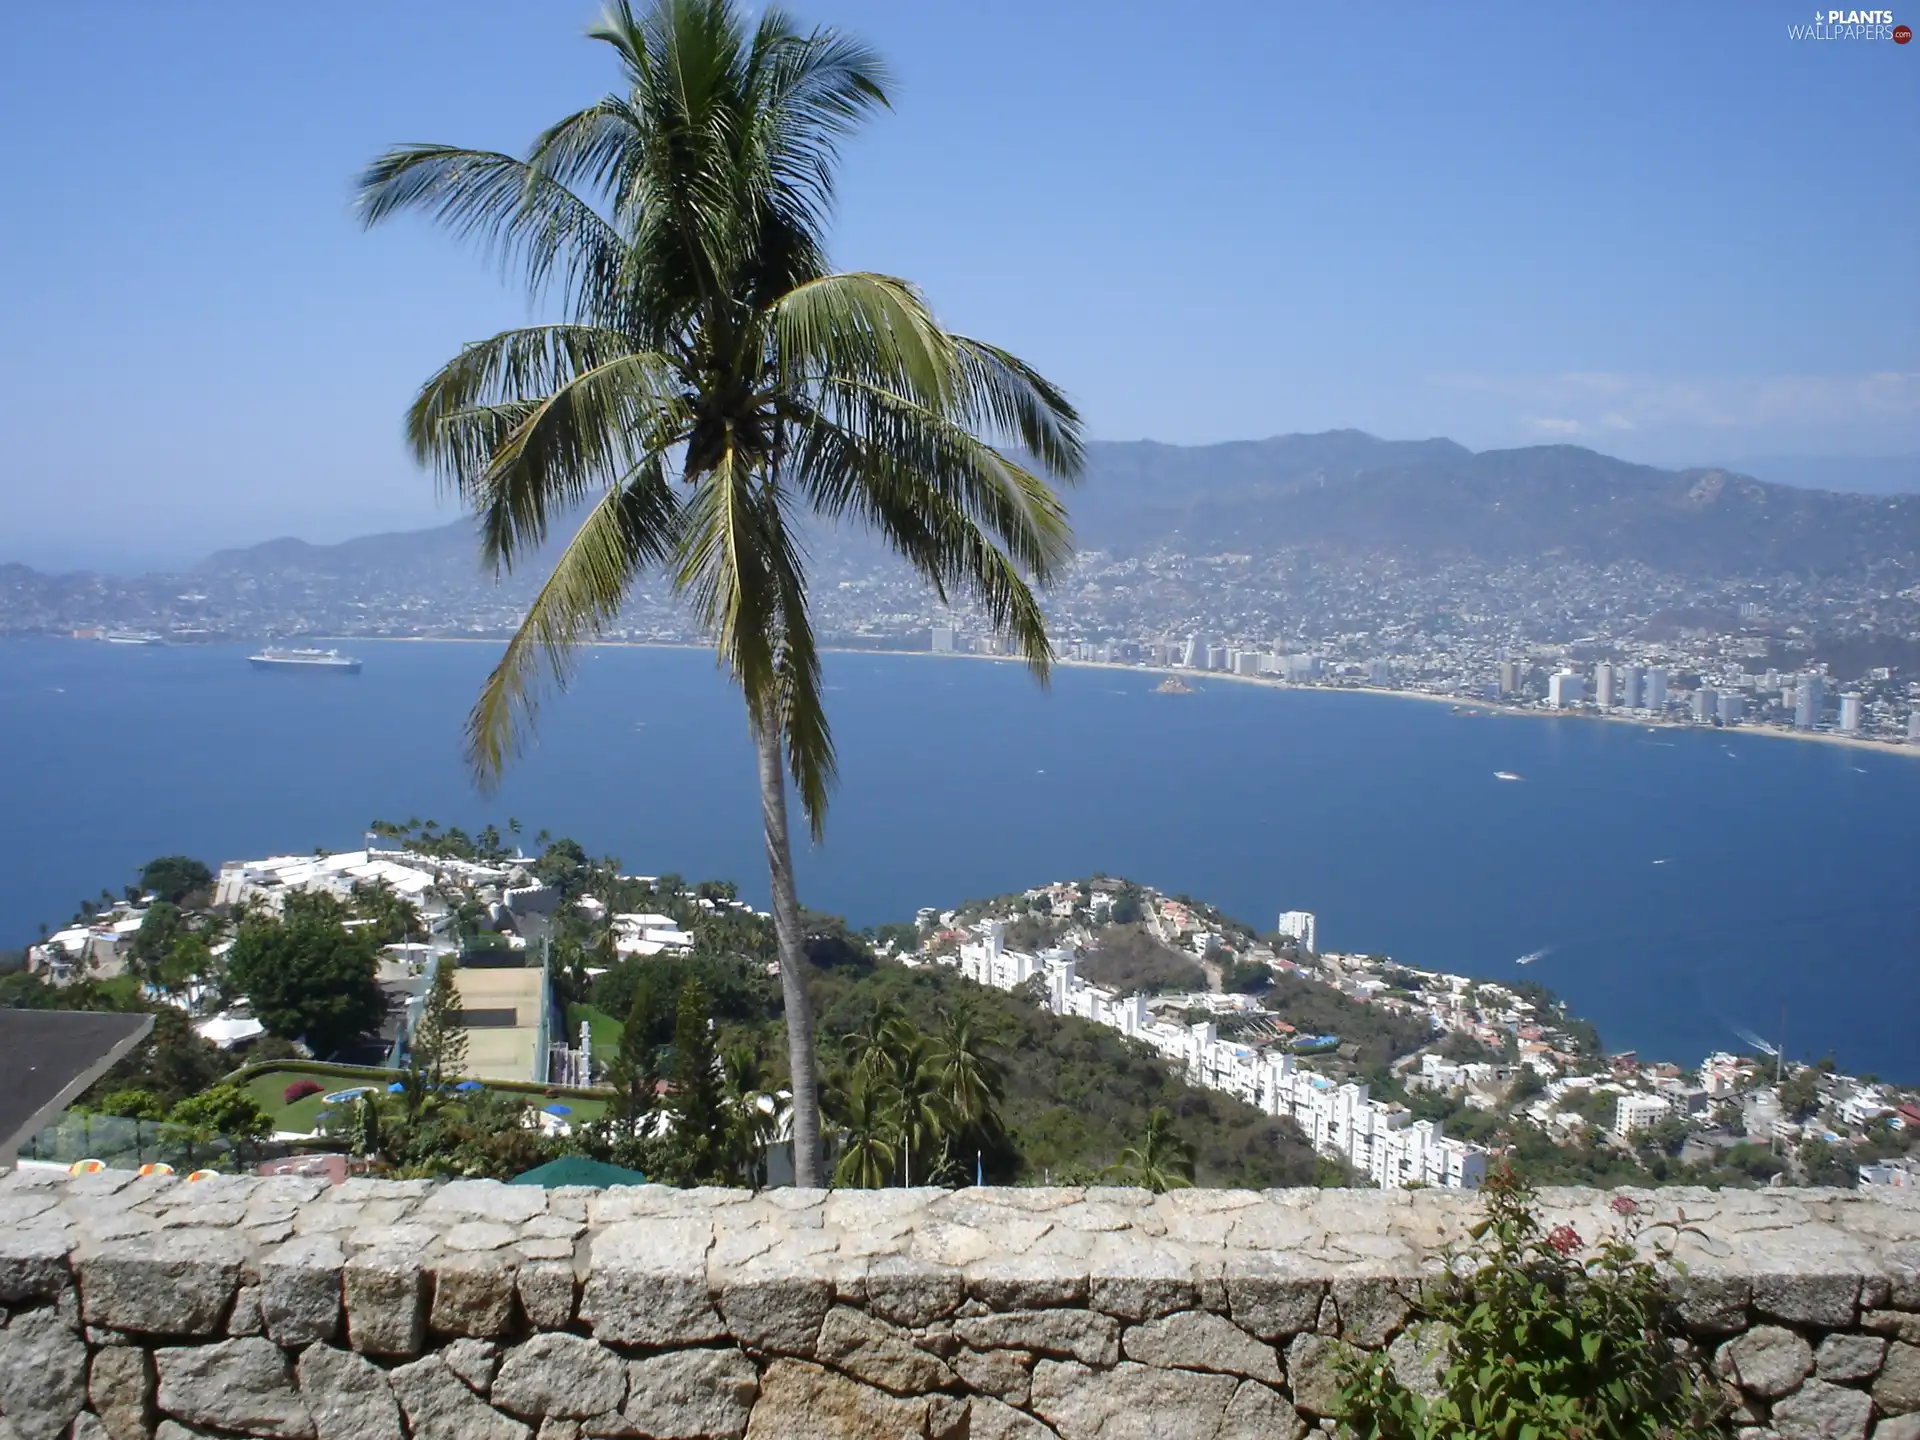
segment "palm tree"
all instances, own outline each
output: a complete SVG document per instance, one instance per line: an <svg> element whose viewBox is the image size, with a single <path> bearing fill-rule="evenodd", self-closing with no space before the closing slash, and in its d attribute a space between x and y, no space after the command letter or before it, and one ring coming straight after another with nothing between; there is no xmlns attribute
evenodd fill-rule
<svg viewBox="0 0 1920 1440"><path fill-rule="evenodd" d="M739 1043L722 1055L722 1092L728 1119L727 1151L734 1181L758 1190L766 1184L766 1149L777 1137L780 1125L779 1100L752 1043Z"/></svg>
<svg viewBox="0 0 1920 1440"><path fill-rule="evenodd" d="M627 0L614 0L591 35L616 51L626 87L547 129L525 158L441 145L407 145L384 154L362 176L359 205L367 224L419 209L520 267L533 294L558 290L566 320L516 329L468 346L425 384L408 415L411 446L479 514L483 559L504 572L538 548L556 522L583 514L469 715L467 759L485 786L524 740L544 680L565 685L579 646L613 621L640 574L658 566L687 600L743 695L756 752L792 1074L796 1182L821 1183L818 1101L804 938L791 858L786 786L790 775L814 839L820 839L835 768L798 525L804 515L871 526L947 600L963 592L1044 680L1052 653L1031 583L1047 583L1072 549L1063 506L1041 475L1077 476L1082 458L1078 416L1058 389L1007 351L943 329L911 285L883 274L830 272L822 244L840 139L885 99L882 65L866 47L830 30L801 31L777 9L752 22L729 0L656 0L638 17Z"/></svg>
<svg viewBox="0 0 1920 1440"><path fill-rule="evenodd" d="M999 1129L998 1104L1004 1093L1004 1071L996 1055L995 1042L982 1023L977 1010L963 1003L944 1015L941 1030L930 1042L930 1059L958 1130L989 1133Z"/></svg>
<svg viewBox="0 0 1920 1440"><path fill-rule="evenodd" d="M1157 1193L1192 1186L1195 1172L1194 1147L1173 1129L1171 1114L1163 1108L1155 1107L1150 1113L1146 1130L1139 1145L1122 1150L1117 1164L1109 1170Z"/></svg>
<svg viewBox="0 0 1920 1440"><path fill-rule="evenodd" d="M897 1158L893 1140L895 1129L884 1087L857 1074L837 1096L842 1147L833 1175L834 1184L862 1188L880 1188L886 1185L893 1172Z"/></svg>
<svg viewBox="0 0 1920 1440"><path fill-rule="evenodd" d="M858 1076L873 1082L891 1082L918 1042L918 1035L902 1008L890 998L882 996L862 1026L842 1037L842 1048L847 1063Z"/></svg>
<svg viewBox="0 0 1920 1440"><path fill-rule="evenodd" d="M951 1131L951 1115L935 1074L928 1065L919 1047L901 1056L891 1083L891 1120L902 1150L903 1183L910 1187L913 1183L913 1158L917 1150L922 1157L922 1175L924 1180L930 1168L926 1158L943 1145Z"/></svg>

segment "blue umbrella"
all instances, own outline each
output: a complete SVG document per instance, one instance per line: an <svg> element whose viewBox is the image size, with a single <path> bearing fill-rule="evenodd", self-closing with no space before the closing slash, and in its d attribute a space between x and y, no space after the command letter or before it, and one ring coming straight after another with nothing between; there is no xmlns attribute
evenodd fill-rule
<svg viewBox="0 0 1920 1440"><path fill-rule="evenodd" d="M453 1088L459 1092L468 1092L482 1090L484 1087L482 1083L474 1080L467 1080L457 1083Z"/></svg>
<svg viewBox="0 0 1920 1440"><path fill-rule="evenodd" d="M387 1087L388 1093L393 1094L404 1093L405 1087L403 1083L399 1082L394 1082Z"/></svg>
<svg viewBox="0 0 1920 1440"><path fill-rule="evenodd" d="M545 1113L560 1116L571 1114L571 1107L556 1103L544 1107Z"/></svg>

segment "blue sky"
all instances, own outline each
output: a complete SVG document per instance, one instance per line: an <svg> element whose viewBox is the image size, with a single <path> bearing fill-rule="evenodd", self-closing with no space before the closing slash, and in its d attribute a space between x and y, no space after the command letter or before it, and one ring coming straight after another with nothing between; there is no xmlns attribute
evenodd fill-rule
<svg viewBox="0 0 1920 1440"><path fill-rule="evenodd" d="M1566 439L1637 459L1686 464L1761 454L1881 454L1920 449L1919 44L1790 41L1804 2L1512 6L1064 3L1038 0L820 0L795 12L860 33L889 58L897 104L848 149L835 260L915 279L950 324L1011 346L1070 389L1096 437L1200 442L1352 425L1395 438L1446 434L1479 449ZM442 140L510 150L616 82L608 54L580 37L594 0L350 0L307 6L110 2L13 6L7 19L8 83L0 89L0 418L7 436L0 557L45 565L163 563L286 532L321 540L448 517L399 445L400 414L414 387L461 342L528 318L528 305L454 240L411 221L362 234L348 210L355 169L395 141Z"/></svg>

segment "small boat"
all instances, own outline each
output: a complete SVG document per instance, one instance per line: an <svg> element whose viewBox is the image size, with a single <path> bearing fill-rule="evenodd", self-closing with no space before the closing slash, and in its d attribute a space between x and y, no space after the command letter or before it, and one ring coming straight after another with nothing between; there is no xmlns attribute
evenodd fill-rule
<svg viewBox="0 0 1920 1440"><path fill-rule="evenodd" d="M1537 962L1549 953L1549 949L1541 949L1522 956L1517 959L1516 964L1520 966L1526 966Z"/></svg>
<svg viewBox="0 0 1920 1440"><path fill-rule="evenodd" d="M157 646L163 644L163 637L153 632L106 631L100 637L106 644L138 646Z"/></svg>
<svg viewBox="0 0 1920 1440"><path fill-rule="evenodd" d="M255 669L359 674L362 662L335 649L297 648L293 649L269 647L248 657L250 663Z"/></svg>
<svg viewBox="0 0 1920 1440"><path fill-rule="evenodd" d="M1494 778L1503 781L1521 781L1524 777L1517 773L1509 771L1501 770L1494 772Z"/></svg>

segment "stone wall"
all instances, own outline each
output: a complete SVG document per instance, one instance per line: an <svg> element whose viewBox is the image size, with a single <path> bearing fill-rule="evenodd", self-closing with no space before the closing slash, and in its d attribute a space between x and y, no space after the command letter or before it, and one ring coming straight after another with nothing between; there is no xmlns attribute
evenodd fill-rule
<svg viewBox="0 0 1920 1440"><path fill-rule="evenodd" d="M1329 1357L1339 1340L1384 1347L1414 1376L1423 1350L1406 1301L1422 1271L1477 1211L1472 1197L1441 1192L1010 1189L868 1192L605 1190L356 1181L331 1189L300 1178L183 1180L24 1173L0 1177L0 1440L180 1440L200 1434L316 1440L565 1440L585 1436L1026 1440L1302 1436L1331 1406ZM1682 1315L1741 1403L1738 1420L1754 1436L1920 1438L1920 1196L1817 1191L1663 1192L1638 1197L1662 1217L1682 1207L1700 1230L1683 1238ZM1552 1213L1592 1239L1610 1220L1605 1193L1559 1190L1545 1197Z"/></svg>

